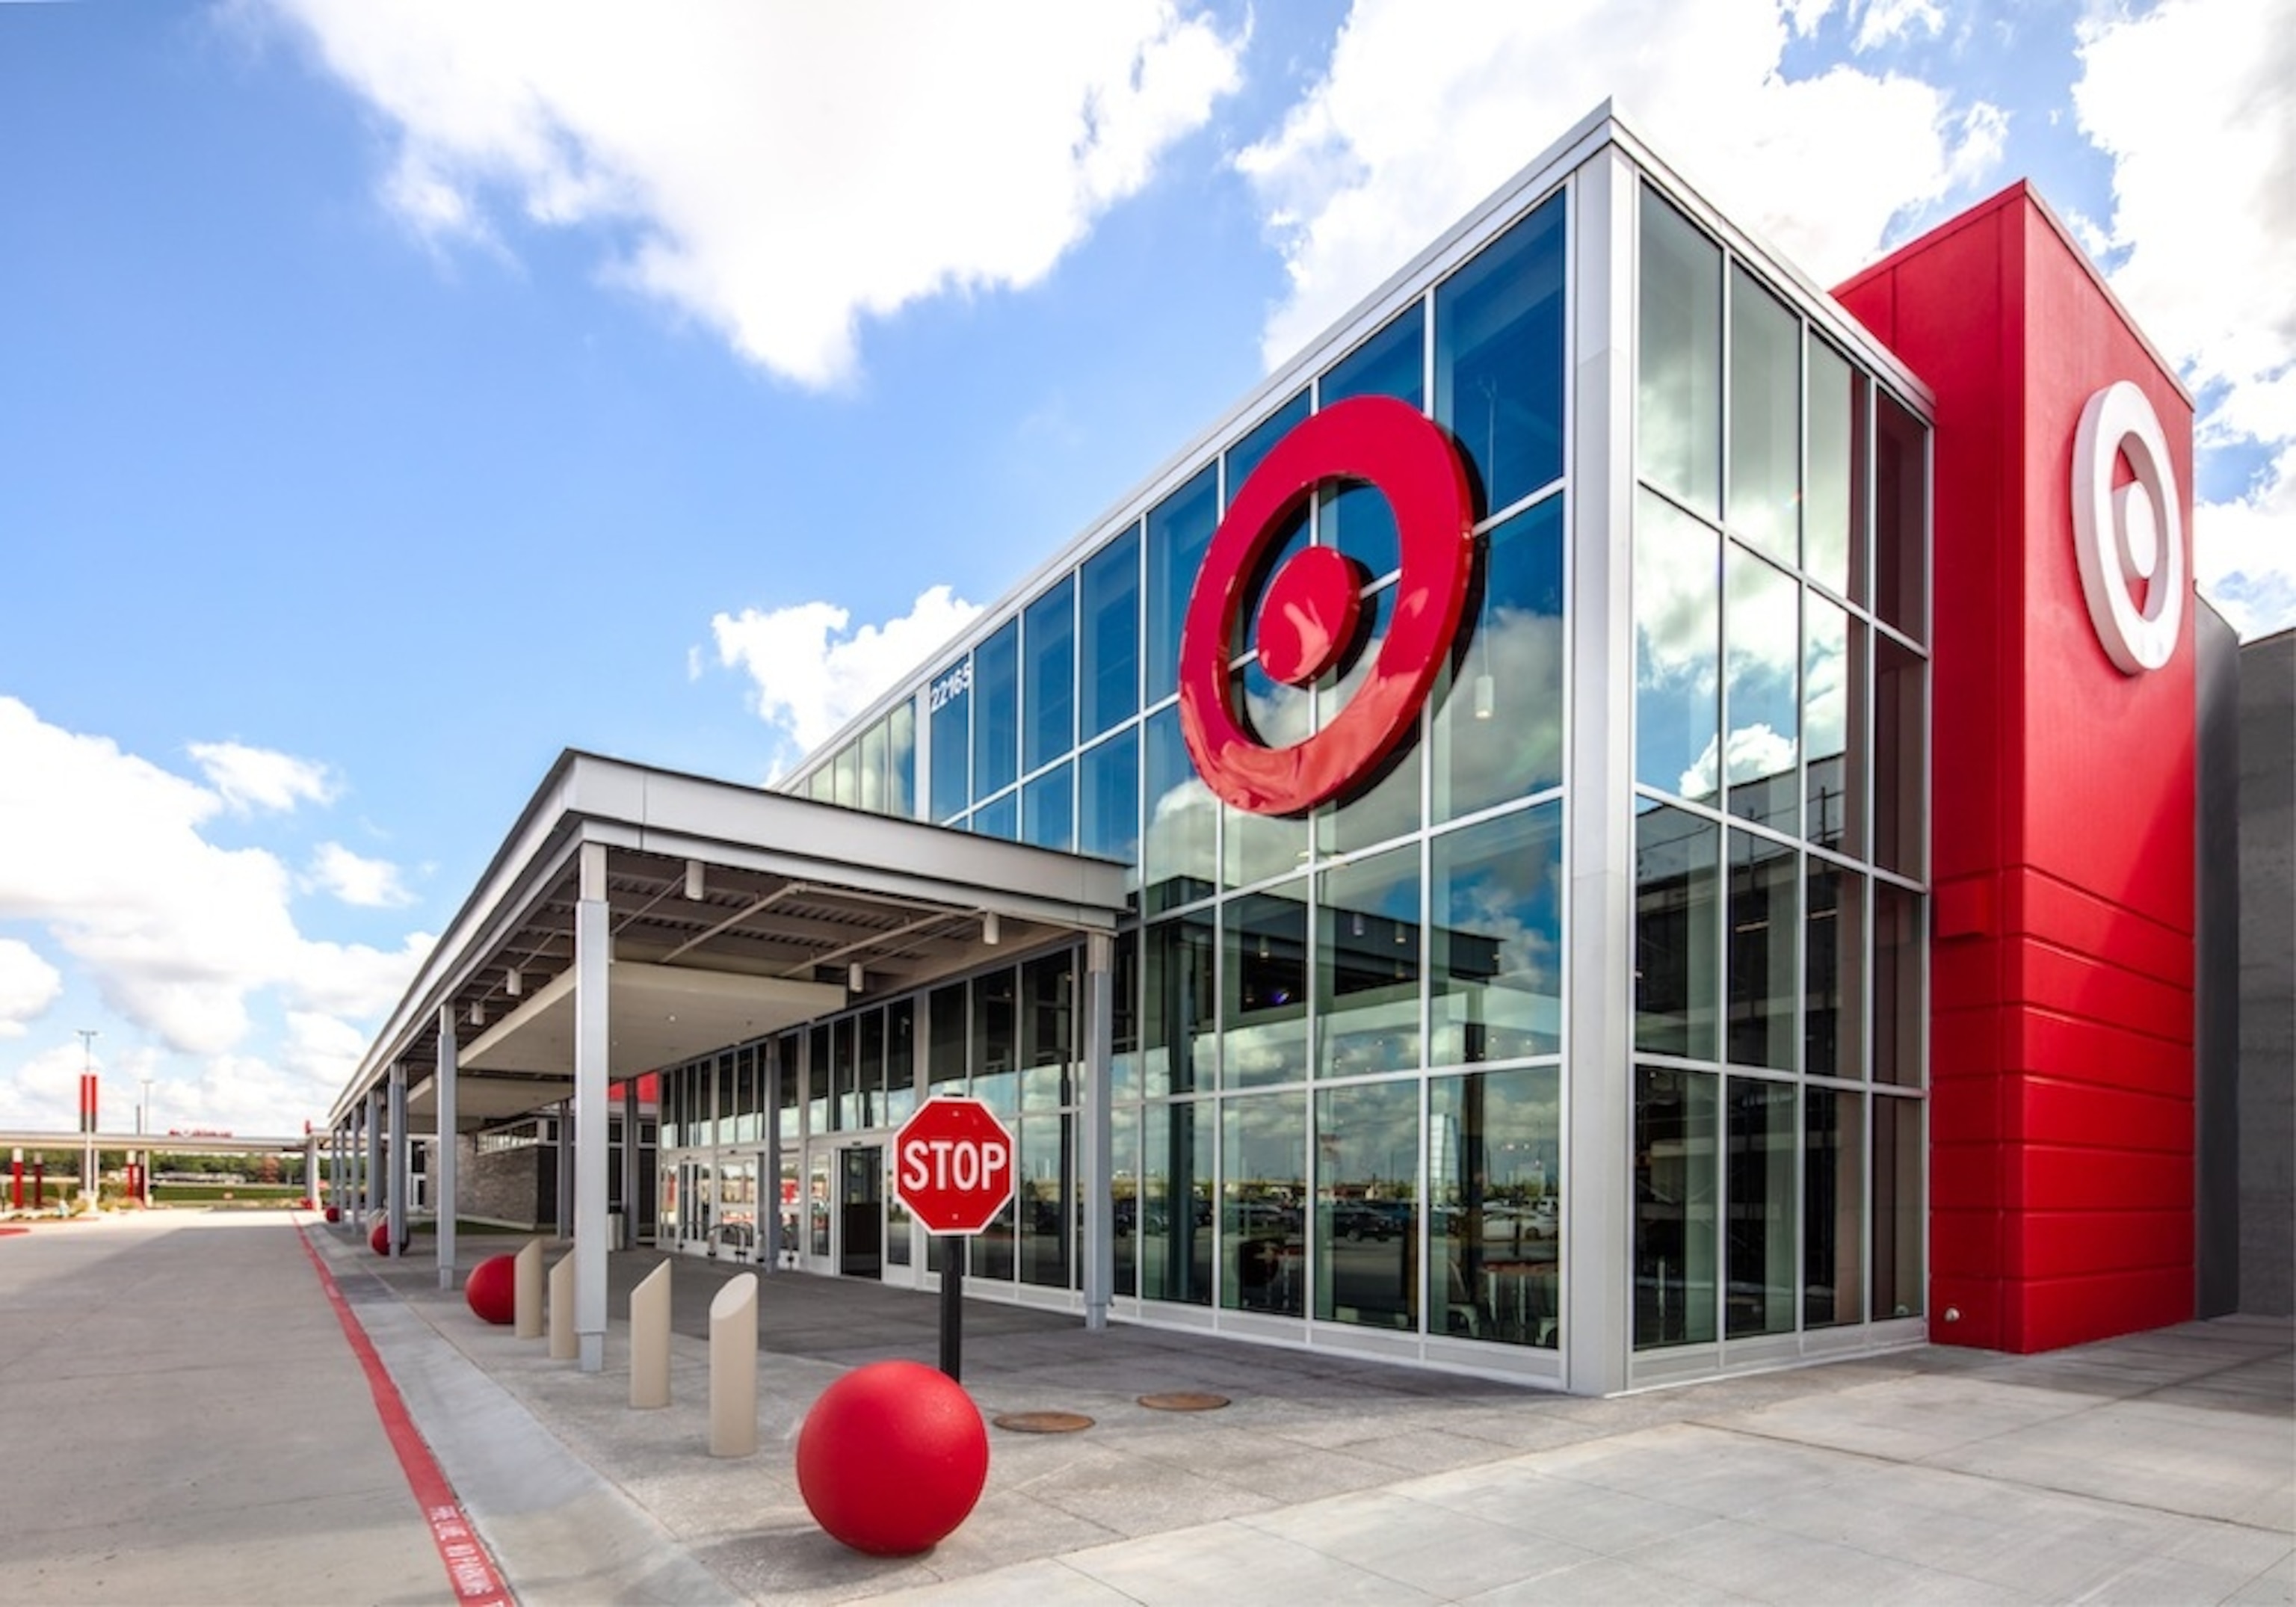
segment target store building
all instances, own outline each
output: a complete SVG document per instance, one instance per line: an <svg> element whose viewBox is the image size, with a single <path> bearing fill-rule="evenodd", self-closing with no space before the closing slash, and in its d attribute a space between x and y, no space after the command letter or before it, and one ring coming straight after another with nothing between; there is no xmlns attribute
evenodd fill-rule
<svg viewBox="0 0 2296 1607"><path fill-rule="evenodd" d="M2202 636L2189 560L2193 402L2044 204L2016 186L1826 292L1714 207L1604 107L1209 429L773 792L567 755L335 1110L339 1137L494 1129L554 1108L588 1330L602 1330L606 1208L646 1223L661 1247L926 1287L961 1253L972 1296L1604 1392L1937 1341L2028 1351L2189 1319L2209 1305L2208 1136ZM961 1091L996 1108L1015 1137L1018 1197L985 1234L930 1238L887 1186L890 1135L922 1099ZM651 1178L594 1144L616 1118L659 1131ZM658 1071L652 1105L607 1096Z"/></svg>

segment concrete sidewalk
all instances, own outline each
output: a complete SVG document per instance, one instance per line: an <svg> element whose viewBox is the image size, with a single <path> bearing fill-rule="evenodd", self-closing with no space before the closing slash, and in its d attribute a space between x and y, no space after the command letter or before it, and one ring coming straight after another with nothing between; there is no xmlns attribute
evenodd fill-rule
<svg viewBox="0 0 2296 1607"><path fill-rule="evenodd" d="M706 1306L730 1267L677 1261L672 1406L636 1413L627 1408L626 1290L661 1258L646 1250L614 1256L606 1371L592 1376L472 1317L425 1259L387 1264L340 1230L311 1228L520 1598L528 1603L825 1602L887 1597L948 1602L2288 1602L2296 1598L2296 1337L2289 1321L2227 1318L2026 1359L1940 1348L1601 1401L1135 1327L1090 1334L1068 1317L976 1302L967 1306L965 1382L986 1414L1062 1409L1095 1420L1079 1434L992 1433L990 1485L967 1524L923 1558L882 1561L848 1552L813 1525L794 1488L793 1437L813 1399L846 1367L885 1355L934 1360L932 1296L790 1275L768 1279L761 1306L760 1453L725 1462L706 1455ZM1200 1414L1147 1411L1137 1397L1172 1389L1218 1391L1234 1404ZM477 1242L466 1265L515 1242Z"/></svg>
<svg viewBox="0 0 2296 1607"><path fill-rule="evenodd" d="M370 1388L297 1235L282 1213L168 1212L45 1224L0 1239L0 1601L63 1603L439 1603L455 1600L439 1553L380 1421Z"/></svg>

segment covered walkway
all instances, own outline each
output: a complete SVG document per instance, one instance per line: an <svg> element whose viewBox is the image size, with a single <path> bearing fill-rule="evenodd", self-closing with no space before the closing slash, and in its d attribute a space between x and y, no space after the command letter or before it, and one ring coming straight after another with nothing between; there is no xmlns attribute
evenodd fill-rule
<svg viewBox="0 0 2296 1607"><path fill-rule="evenodd" d="M457 1199L453 1135L561 1103L571 1115L576 1324L582 1371L602 1366L607 1319L609 1085L623 1082L627 1129L636 1130L635 1080L648 1071L800 1024L875 993L906 989L1067 934L1086 935L1085 1078L1093 1092L1083 1157L1088 1179L1107 1177L1111 938L1124 909L1126 869L1110 863L570 750L561 756L331 1111L326 1127L337 1188L358 1224L381 1208L394 1244L406 1245L412 1136L439 1135L430 1184L439 1287L454 1287ZM1086 1305L1095 1324L1105 1320L1111 1280L1106 1234L1086 1219ZM623 1145L622 1198L638 1197L637 1145ZM1106 1187L1085 1190L1089 1210L1107 1212Z"/></svg>

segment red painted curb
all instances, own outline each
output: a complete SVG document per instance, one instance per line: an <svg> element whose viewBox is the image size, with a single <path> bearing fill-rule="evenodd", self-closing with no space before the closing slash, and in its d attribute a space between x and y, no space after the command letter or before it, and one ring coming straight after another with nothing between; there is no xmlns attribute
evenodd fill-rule
<svg viewBox="0 0 2296 1607"><path fill-rule="evenodd" d="M450 1485L412 1420L400 1394L326 1265L299 1225L296 1234L366 1376L381 1423L427 1524L458 1602L479 1607L515 1607L515 1601L480 1537L470 1524Z"/></svg>

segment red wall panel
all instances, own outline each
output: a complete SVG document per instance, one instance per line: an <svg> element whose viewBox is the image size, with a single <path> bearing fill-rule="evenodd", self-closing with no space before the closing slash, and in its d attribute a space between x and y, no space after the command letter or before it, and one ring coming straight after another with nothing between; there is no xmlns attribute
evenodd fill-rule
<svg viewBox="0 0 2296 1607"><path fill-rule="evenodd" d="M2091 396L2120 380L2142 389L2167 434L2189 552L2192 404L2047 210L2021 184L1915 242L1835 292L1934 389L1934 516L1931 1056L1931 1333L1941 1341L2030 1349L2173 1322L2192 1314L2194 704L2189 562L2183 634L2167 667L2131 676L2112 663L2089 618L2074 543L2071 488L2077 426Z"/></svg>

